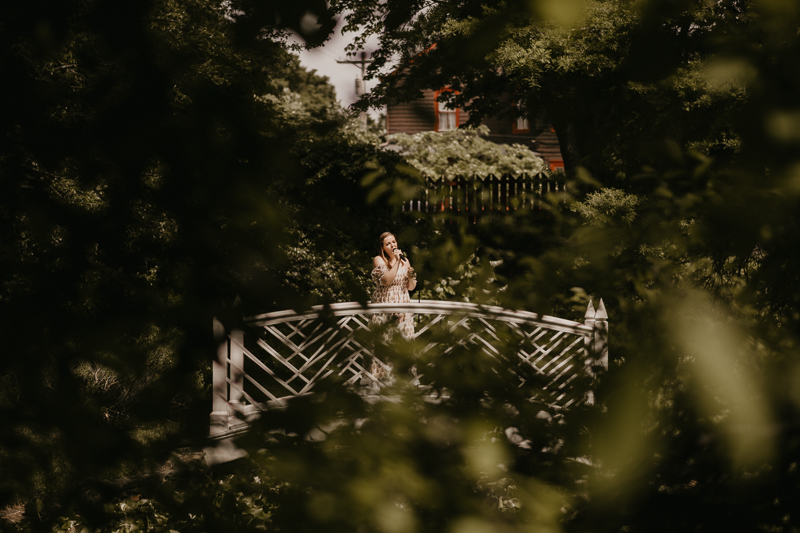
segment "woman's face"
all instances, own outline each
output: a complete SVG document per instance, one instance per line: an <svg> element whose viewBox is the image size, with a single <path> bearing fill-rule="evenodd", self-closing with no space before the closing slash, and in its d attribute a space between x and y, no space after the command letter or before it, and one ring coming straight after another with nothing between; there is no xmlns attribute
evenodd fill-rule
<svg viewBox="0 0 800 533"><path fill-rule="evenodd" d="M389 257L393 257L393 251L397 246L396 240L394 236L390 235L385 237L383 241L383 250Z"/></svg>

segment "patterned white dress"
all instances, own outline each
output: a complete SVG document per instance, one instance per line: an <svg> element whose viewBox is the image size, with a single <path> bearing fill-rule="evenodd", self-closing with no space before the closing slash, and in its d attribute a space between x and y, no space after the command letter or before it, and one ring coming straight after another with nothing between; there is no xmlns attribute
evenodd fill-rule
<svg viewBox="0 0 800 533"><path fill-rule="evenodd" d="M405 303L410 302L409 292L407 287L409 279L407 269L400 269L396 275L392 283L387 286L381 283L381 278L390 270L384 263L372 269L372 279L375 284L375 290L372 296L371 303ZM393 321L394 327L387 328L382 340L387 343L391 343L395 329L399 331L404 338L409 339L414 335L413 313L394 313L388 314L380 313L372 315L371 324L378 325ZM371 366L371 373L380 380L389 380L391 365L383 365L374 359Z"/></svg>

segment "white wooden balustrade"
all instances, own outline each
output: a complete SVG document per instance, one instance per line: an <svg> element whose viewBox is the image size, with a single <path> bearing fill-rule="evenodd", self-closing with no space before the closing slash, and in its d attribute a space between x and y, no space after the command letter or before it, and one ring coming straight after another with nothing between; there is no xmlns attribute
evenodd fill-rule
<svg viewBox="0 0 800 533"><path fill-rule="evenodd" d="M334 304L326 308L318 306L306 312L280 311L244 318L244 328L227 332L218 320L214 319L214 333L218 348L213 367L213 410L211 414L211 435L222 437L247 427L242 421L272 407L282 405L289 398L312 393L315 383L335 373L342 377L347 385L360 388L367 382L375 390L386 386L369 373L373 355L369 332L370 317L376 313L414 313L416 323L416 339L427 343L419 355L435 348L444 356L460 345L471 345L487 356L506 361L509 366L526 365L542 378L552 404L561 409L581 401L594 401L591 391L579 389L570 385L580 375L592 375L592 367L608 367L608 324L606 311L602 299L596 312L591 302L583 323L522 311L466 303L425 300L401 304L360 304L356 302ZM433 331L443 327L455 344L442 347ZM509 345L500 339L513 335L516 354L500 353ZM379 365L387 363L376 359Z"/></svg>

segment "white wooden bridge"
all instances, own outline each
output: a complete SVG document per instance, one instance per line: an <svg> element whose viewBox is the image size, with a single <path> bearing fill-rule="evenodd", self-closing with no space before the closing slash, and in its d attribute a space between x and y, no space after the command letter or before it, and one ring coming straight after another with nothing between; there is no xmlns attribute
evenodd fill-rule
<svg viewBox="0 0 800 533"><path fill-rule="evenodd" d="M283 406L288 399L312 393L315 384L333 374L340 376L348 387L364 387L364 382L379 390L386 386L370 373L375 335L370 332L370 316L376 313L414 313L416 322L415 337L422 349L417 356L433 350L445 356L459 346L470 346L486 356L505 361L511 372L522 365L529 374L531 368L546 384L530 391L531 397L545 398L554 408L566 408L580 401L594 401L591 391L574 385L578 376L593 376L592 368L608 367L608 318L602 299L596 311L590 301L583 323L522 311L466 303L425 300L401 304L362 304L353 302L314 307L306 312L280 311L244 318L244 328L227 332L219 321L214 320L214 333L218 348L213 367L213 409L211 415L211 436L222 438L247 428L246 420L268 409ZM456 339L453 345L443 346L436 331L447 331L449 339ZM502 339L514 338L514 353L504 353L510 344ZM525 386L525 380L519 371L520 386ZM375 360L386 369L389 362Z"/></svg>

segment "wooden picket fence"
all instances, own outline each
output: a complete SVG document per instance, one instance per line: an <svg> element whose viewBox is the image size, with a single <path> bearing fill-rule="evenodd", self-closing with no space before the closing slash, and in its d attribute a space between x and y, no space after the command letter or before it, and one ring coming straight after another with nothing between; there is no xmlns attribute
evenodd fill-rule
<svg viewBox="0 0 800 533"><path fill-rule="evenodd" d="M413 211L431 214L448 213L466 217L473 222L487 214L496 213L506 213L525 209L535 211L542 210L542 200L550 193L564 192L565 184L562 174L552 175L538 173L533 175L523 174L516 176L509 174L498 176L491 175L486 177L472 176L463 176L450 180L427 180L426 189L418 198L409 201L402 207L406 211Z"/></svg>

